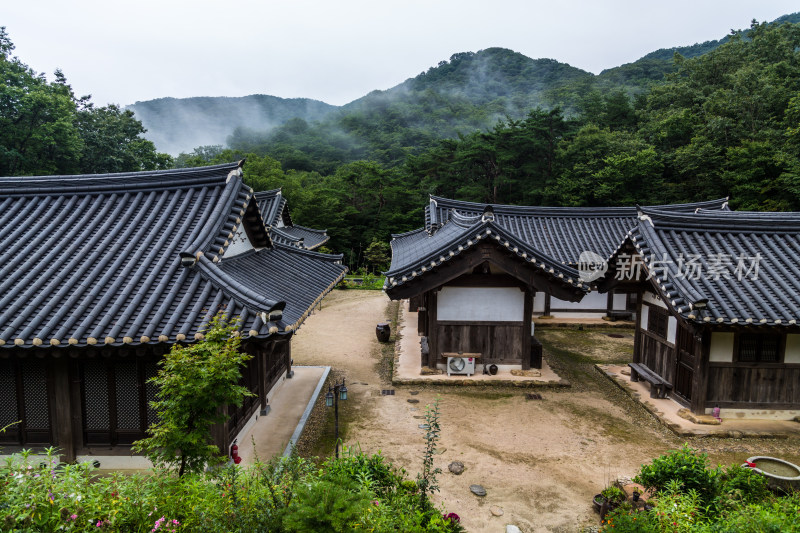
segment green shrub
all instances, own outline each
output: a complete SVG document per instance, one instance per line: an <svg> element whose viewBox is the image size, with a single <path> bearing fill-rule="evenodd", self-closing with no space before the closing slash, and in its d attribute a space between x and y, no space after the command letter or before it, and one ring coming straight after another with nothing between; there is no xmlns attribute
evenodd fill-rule
<svg viewBox="0 0 800 533"><path fill-rule="evenodd" d="M164 470L129 476L117 474L99 476L89 464L56 466L57 451L51 449L46 457L34 456L29 452L11 456L0 468L0 531L45 531L150 533L211 532L358 531L458 532L461 526L442 518L444 511L420 500L417 485L380 456L351 453L340 459L327 460L320 469L309 461L294 457L243 467L228 466L208 472L187 472L181 478Z"/></svg>
<svg viewBox="0 0 800 533"><path fill-rule="evenodd" d="M307 532L326 533L335 533L355 531L360 518L370 503L370 493L356 482L341 474L327 479L317 479L298 487L295 496L292 500L283 519L284 531L303 533Z"/></svg>
<svg viewBox="0 0 800 533"><path fill-rule="evenodd" d="M749 468L737 464L731 466L726 470L721 470L719 476L719 491L717 505L722 508L729 508L740 503L753 503L768 499L771 495L765 477Z"/></svg>
<svg viewBox="0 0 800 533"><path fill-rule="evenodd" d="M794 495L763 502L737 507L724 514L717 522L710 524L701 530L702 533L795 533L800 532L800 494L796 493Z"/></svg>
<svg viewBox="0 0 800 533"><path fill-rule="evenodd" d="M648 490L653 493L665 490L668 484L673 481L679 483L682 491L695 490L704 503L710 503L716 495L716 484L717 470L708 470L708 461L707 454L697 452L685 444L680 450L675 450L653 460L650 465L643 465L639 473L633 480L642 485Z"/></svg>

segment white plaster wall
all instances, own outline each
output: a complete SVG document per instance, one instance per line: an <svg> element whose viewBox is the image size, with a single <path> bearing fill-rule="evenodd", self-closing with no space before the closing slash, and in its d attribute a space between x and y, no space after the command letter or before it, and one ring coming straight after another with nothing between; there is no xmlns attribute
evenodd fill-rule
<svg viewBox="0 0 800 533"><path fill-rule="evenodd" d="M674 344L676 340L677 320L674 316L668 316L668 321L667 342Z"/></svg>
<svg viewBox="0 0 800 533"><path fill-rule="evenodd" d="M537 292L534 297L533 306L533 313L544 313L545 305L545 296L546 296L544 292Z"/></svg>
<svg viewBox="0 0 800 533"><path fill-rule="evenodd" d="M524 292L514 287L485 288L481 287L444 287L439 293L437 299L437 320L449 321L524 321Z"/></svg>
<svg viewBox="0 0 800 533"><path fill-rule="evenodd" d="M254 247L248 237L243 225L240 224L237 228L231 241L224 255L225 258L233 257L254 249Z"/></svg>
<svg viewBox="0 0 800 533"><path fill-rule="evenodd" d="M606 309L607 303L607 294L603 294L596 292L587 293L579 302L571 302L552 297L551 298L551 308L566 309L574 309L578 311L585 309Z"/></svg>
<svg viewBox="0 0 800 533"><path fill-rule="evenodd" d="M648 321L649 315L649 307L644 305L641 308L640 326L642 330L647 330Z"/></svg>
<svg viewBox="0 0 800 533"><path fill-rule="evenodd" d="M732 362L733 360L734 332L712 332L710 346L709 361L714 362Z"/></svg>
<svg viewBox="0 0 800 533"><path fill-rule="evenodd" d="M785 355L784 362L787 363L800 364L800 334L787 334L786 339Z"/></svg>
<svg viewBox="0 0 800 533"><path fill-rule="evenodd" d="M612 308L614 310L620 310L622 311L626 310L627 304L627 293L617 294L616 293L613 295Z"/></svg>

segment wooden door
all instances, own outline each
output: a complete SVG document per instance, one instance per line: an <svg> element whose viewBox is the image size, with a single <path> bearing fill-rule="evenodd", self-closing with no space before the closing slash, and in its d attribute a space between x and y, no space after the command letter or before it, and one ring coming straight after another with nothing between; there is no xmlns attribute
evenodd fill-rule
<svg viewBox="0 0 800 533"><path fill-rule="evenodd" d="M679 325L676 337L676 362L674 391L678 396L687 401L690 401L692 397L692 386L695 363L695 355L697 352L697 341L689 330Z"/></svg>

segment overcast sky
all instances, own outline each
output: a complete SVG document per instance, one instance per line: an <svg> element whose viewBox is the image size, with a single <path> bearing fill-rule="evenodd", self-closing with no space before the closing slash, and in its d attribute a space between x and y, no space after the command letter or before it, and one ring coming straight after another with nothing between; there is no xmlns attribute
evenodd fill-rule
<svg viewBox="0 0 800 533"><path fill-rule="evenodd" d="M35 70L49 74L61 67L77 95L91 94L96 104L118 103L122 105L162 97L273 95L287 98L304 96L340 106L373 90L390 88L459 52L503 46L533 58L551 58L594 73L638 59L649 51L721 38L733 28L747 28L752 20L767 21L800 10L797 0L672 0L667 2L644 0L452 0L364 0L157 0L2 0L0 19L16 46L15 54Z"/></svg>

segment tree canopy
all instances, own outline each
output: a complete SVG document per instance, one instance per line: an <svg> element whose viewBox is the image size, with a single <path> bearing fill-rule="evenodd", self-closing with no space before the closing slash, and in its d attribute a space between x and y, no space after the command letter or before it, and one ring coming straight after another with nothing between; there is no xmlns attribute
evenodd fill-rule
<svg viewBox="0 0 800 533"><path fill-rule="evenodd" d="M0 176L119 172L169 168L172 159L167 155L157 153L154 144L143 137L145 130L133 114L114 105L95 107L88 96L76 98L63 73L57 70L51 83L44 74L36 72L12 54L15 47L4 27L0 27L0 141Z"/></svg>

